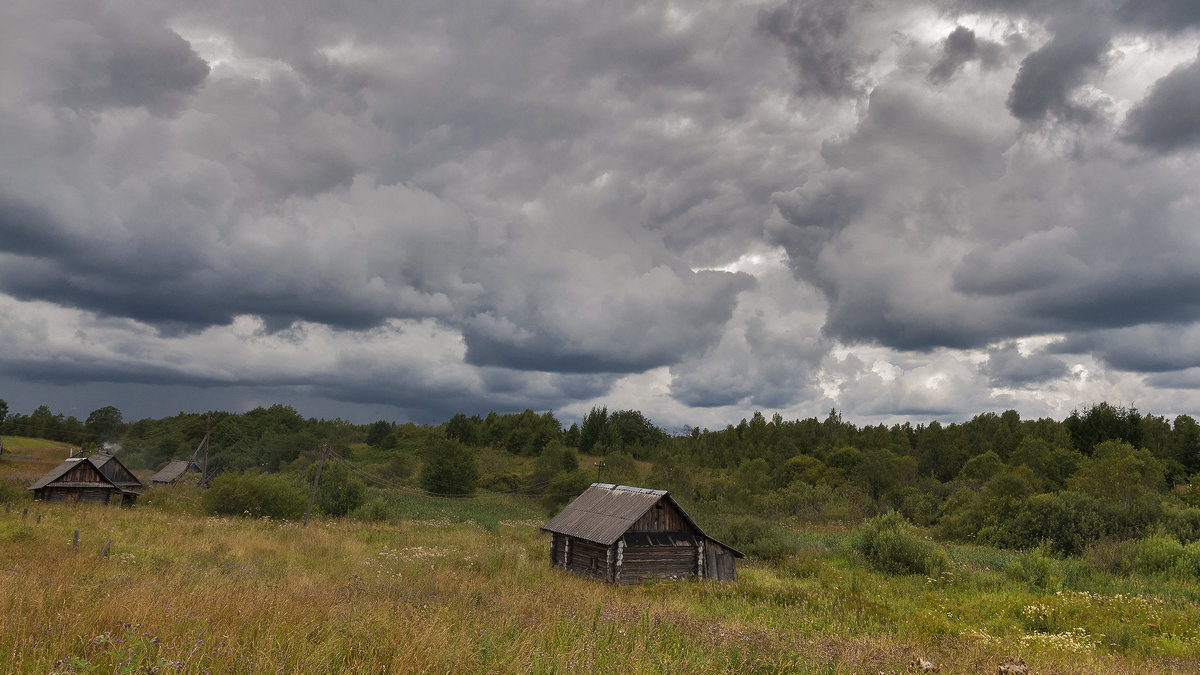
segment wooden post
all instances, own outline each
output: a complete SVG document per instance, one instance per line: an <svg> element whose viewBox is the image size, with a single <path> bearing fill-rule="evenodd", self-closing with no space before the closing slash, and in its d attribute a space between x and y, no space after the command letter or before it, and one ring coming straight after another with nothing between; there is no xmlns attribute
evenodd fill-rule
<svg viewBox="0 0 1200 675"><path fill-rule="evenodd" d="M27 516L28 512L28 508L27 507L23 509L22 516L22 520L25 520Z"/></svg>
<svg viewBox="0 0 1200 675"><path fill-rule="evenodd" d="M78 548L80 533L78 529L75 529L73 537L73 549L77 550Z"/></svg>
<svg viewBox="0 0 1200 675"><path fill-rule="evenodd" d="M6 515L10 511L12 503L11 502L6 502L5 509Z"/></svg>
<svg viewBox="0 0 1200 675"><path fill-rule="evenodd" d="M35 524L40 524L40 521L42 517L42 514L38 514L35 521Z"/></svg>
<svg viewBox="0 0 1200 675"><path fill-rule="evenodd" d="M323 445L321 453L318 462L315 476L303 524L306 529L308 524L312 508L314 503L318 488L321 471L323 464L329 449L329 443L327 440Z"/></svg>
<svg viewBox="0 0 1200 675"><path fill-rule="evenodd" d="M112 542L112 539L107 540L98 557L98 559L103 558L106 554Z"/></svg>

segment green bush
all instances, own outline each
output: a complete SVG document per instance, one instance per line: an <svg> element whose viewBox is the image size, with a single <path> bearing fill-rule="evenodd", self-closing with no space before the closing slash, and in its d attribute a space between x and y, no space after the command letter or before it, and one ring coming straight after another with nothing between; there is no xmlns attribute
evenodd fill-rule
<svg viewBox="0 0 1200 675"><path fill-rule="evenodd" d="M1186 545L1176 563L1173 573L1177 579L1188 581L1195 581L1200 579L1200 540Z"/></svg>
<svg viewBox="0 0 1200 675"><path fill-rule="evenodd" d="M1160 574L1173 570L1178 562L1184 554L1184 547L1174 536L1157 534L1144 539L1138 543L1134 563L1134 569L1138 572L1144 574Z"/></svg>
<svg viewBox="0 0 1200 675"><path fill-rule="evenodd" d="M747 555L767 561L777 562L798 551L800 547L794 535L770 520L755 515L743 514L711 514L704 517L705 529L709 535Z"/></svg>
<svg viewBox="0 0 1200 675"><path fill-rule="evenodd" d="M298 519L304 515L307 498L302 488L287 477L278 474L226 473L214 479L202 497L202 506L207 513L218 515L243 515L253 517L269 517L279 519Z"/></svg>
<svg viewBox="0 0 1200 675"><path fill-rule="evenodd" d="M1060 590L1065 576L1059 570L1059 561L1050 555L1048 542L1044 542L1037 547L1020 555L1008 566L1007 571L1010 577L1026 582L1033 588L1050 591Z"/></svg>
<svg viewBox="0 0 1200 675"><path fill-rule="evenodd" d="M948 558L944 549L922 536L901 514L894 511L868 520L852 539L852 546L874 567L882 571L895 574L936 574L948 568Z"/></svg>
<svg viewBox="0 0 1200 675"><path fill-rule="evenodd" d="M1005 524L1002 542L1013 548L1028 549L1033 548L1048 540L1055 554L1065 556L1079 555L1091 543L1108 533L1108 525L1111 521L1094 498L1077 493L1064 491L1056 493L1034 495L1023 502L1009 522Z"/></svg>
<svg viewBox="0 0 1200 675"><path fill-rule="evenodd" d="M455 441L446 439L439 439L432 442L425 452L425 462L420 475L421 487L430 493L441 496L466 496L475 492L479 479L479 470L476 455L472 450Z"/></svg>
<svg viewBox="0 0 1200 675"><path fill-rule="evenodd" d="M380 522L390 520L390 512L387 504L383 499L376 497L362 504L350 512L350 517L359 520L371 522Z"/></svg>

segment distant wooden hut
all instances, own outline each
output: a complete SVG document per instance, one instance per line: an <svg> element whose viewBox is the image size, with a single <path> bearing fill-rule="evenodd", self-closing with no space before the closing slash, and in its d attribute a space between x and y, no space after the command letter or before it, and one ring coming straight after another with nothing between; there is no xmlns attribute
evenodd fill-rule
<svg viewBox="0 0 1200 675"><path fill-rule="evenodd" d="M81 457L70 458L44 475L29 488L39 500L50 502L78 503L109 503L117 497L122 505L133 505L144 486L115 456L107 453L98 453L87 458Z"/></svg>
<svg viewBox="0 0 1200 675"><path fill-rule="evenodd" d="M161 484L169 484L175 482L188 473L201 473L201 469L194 461L184 460L175 460L170 462L158 472L151 477L152 483Z"/></svg>
<svg viewBox="0 0 1200 675"><path fill-rule="evenodd" d="M666 491L611 484L595 483L541 528L551 533L550 564L584 576L617 584L630 584L653 578L695 578L736 581L735 558L744 558L742 553L706 535Z"/></svg>

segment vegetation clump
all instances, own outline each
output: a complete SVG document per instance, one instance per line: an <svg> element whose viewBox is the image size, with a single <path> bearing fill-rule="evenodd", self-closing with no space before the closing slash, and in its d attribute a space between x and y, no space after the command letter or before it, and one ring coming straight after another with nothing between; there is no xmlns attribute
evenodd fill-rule
<svg viewBox="0 0 1200 675"><path fill-rule="evenodd" d="M214 479L202 497L202 506L207 513L214 515L227 515L271 518L285 520L294 520L303 516L306 506L306 497L301 487L288 477L276 474L263 474L244 473L240 474L224 474Z"/></svg>
<svg viewBox="0 0 1200 675"><path fill-rule="evenodd" d="M943 548L922 536L901 514L893 511L868 520L852 540L852 545L875 569L894 574L916 574L935 575L945 570L949 563L947 555Z"/></svg>

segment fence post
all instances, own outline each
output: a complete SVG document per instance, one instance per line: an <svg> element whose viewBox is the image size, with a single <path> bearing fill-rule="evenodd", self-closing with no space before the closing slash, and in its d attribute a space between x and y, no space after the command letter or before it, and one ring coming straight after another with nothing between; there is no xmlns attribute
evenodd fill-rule
<svg viewBox="0 0 1200 675"><path fill-rule="evenodd" d="M107 552L112 542L112 538L106 541L106 542L97 559L103 558Z"/></svg>
<svg viewBox="0 0 1200 675"><path fill-rule="evenodd" d="M78 529L75 529L73 537L73 549L77 550L78 546L80 533Z"/></svg>

